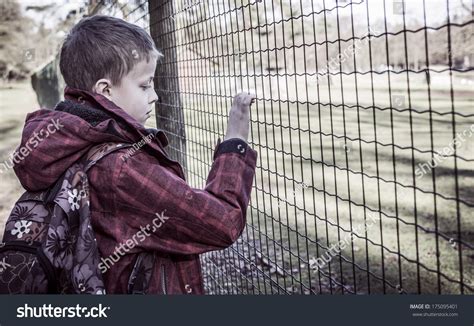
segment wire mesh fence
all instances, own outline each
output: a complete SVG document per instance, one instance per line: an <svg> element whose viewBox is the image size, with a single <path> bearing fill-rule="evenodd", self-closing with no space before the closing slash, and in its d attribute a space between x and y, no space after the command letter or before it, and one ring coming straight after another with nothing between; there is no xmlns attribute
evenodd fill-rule
<svg viewBox="0 0 474 326"><path fill-rule="evenodd" d="M223 138L232 97L241 90L254 90L258 99L251 111L251 146L258 151L257 167L246 227L240 239L229 249L201 255L206 291L211 294L430 293L474 293L473 273L474 259L474 120L473 103L474 67L473 16L472 1L426 0L403 1L381 0L340 1L279 0L131 1L101 1L93 12L118 15L147 29L164 55L157 68L155 88L162 101L156 107L156 124L166 130L170 139L169 154L185 166L188 183L202 189L212 162L212 152L218 137Z"/></svg>

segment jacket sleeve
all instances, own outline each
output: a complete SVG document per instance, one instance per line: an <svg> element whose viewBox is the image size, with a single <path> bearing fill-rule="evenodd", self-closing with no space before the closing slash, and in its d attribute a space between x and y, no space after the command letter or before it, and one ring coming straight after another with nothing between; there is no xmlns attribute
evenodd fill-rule
<svg viewBox="0 0 474 326"><path fill-rule="evenodd" d="M214 158L204 190L193 188L169 169L157 163L152 165L139 157L145 153L132 156L123 163L116 185L115 212L121 216L120 221L125 224L121 227L123 242L131 238L137 250L149 250L177 254L197 254L228 247L234 243L245 228L247 207L249 203L252 185L255 173L257 152L249 147L245 142L234 139L218 143L214 152Z"/></svg>

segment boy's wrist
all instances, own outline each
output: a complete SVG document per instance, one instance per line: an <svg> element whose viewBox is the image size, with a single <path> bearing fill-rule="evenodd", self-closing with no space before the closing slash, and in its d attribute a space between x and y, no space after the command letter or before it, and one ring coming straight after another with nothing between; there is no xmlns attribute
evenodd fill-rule
<svg viewBox="0 0 474 326"><path fill-rule="evenodd" d="M245 156L246 153L248 149L248 145L246 141L243 139L238 137L235 137L231 138L225 138L224 141L220 142L217 147L215 151L214 157L215 159L217 155L225 153L236 153L242 155L240 156Z"/></svg>
<svg viewBox="0 0 474 326"><path fill-rule="evenodd" d="M241 139L243 141L247 142L247 138L241 135L236 134L234 135L225 135L223 139L223 141L224 141L232 139Z"/></svg>

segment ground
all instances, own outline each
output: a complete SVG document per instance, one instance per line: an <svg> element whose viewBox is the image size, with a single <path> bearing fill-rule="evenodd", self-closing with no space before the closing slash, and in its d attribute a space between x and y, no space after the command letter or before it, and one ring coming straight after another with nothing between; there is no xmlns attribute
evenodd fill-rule
<svg viewBox="0 0 474 326"><path fill-rule="evenodd" d="M353 80L344 80L344 97L348 106L320 105L315 103L339 103L342 94L339 82L332 82L332 98L328 97L328 84L320 84L318 99L317 84L308 82L308 93L300 85L298 98L289 90L290 103L274 99L287 97L268 84L252 85L261 99L252 109L252 147L258 151L258 166L247 221L248 225L241 238L230 250L203 255L204 271L208 293L439 293L459 293L461 269L464 283L473 288L474 251L457 240L473 245L474 240L473 190L474 180L473 153L474 137L467 139L456 153L466 160L458 159L458 195L455 188L454 158L444 158L436 168L436 197L430 170L420 178L412 177L417 164L430 160L431 138L433 134L433 149L440 151L453 140L450 90L445 80L434 80L431 89L432 126L429 113L415 113L430 107L423 81L412 79L410 97L404 90L404 80L393 76L392 92L393 110L380 110L389 105L390 94L378 76L374 81L375 110L372 106L372 84L367 78L358 79L359 103L357 107ZM182 96L187 127L189 182L196 187L203 187L211 161L211 151L218 136L223 134L230 98L205 104L184 86ZM0 86L0 157L3 162L18 145L26 114L38 108L35 95L28 82ZM0 232L3 233L4 222L16 200L23 190L12 170L2 173L0 197ZM473 99L469 84L456 80L454 111L467 116L472 113ZM310 262L325 255L329 248L343 240L349 244L318 272ZM474 123L474 119L456 114L456 133L465 130ZM194 90L203 94L215 87L218 80L212 78L210 89ZM354 242L347 240L351 230L356 234ZM402 110L410 104L413 110ZM235 90L226 90L226 94L233 94ZM456 207L456 197L462 202ZM280 91L286 91L284 83ZM465 287L465 293L473 293Z"/></svg>
<svg viewBox="0 0 474 326"><path fill-rule="evenodd" d="M20 143L21 135L25 119L27 114L39 108L35 94L29 82L29 81L18 83L6 83L0 84L0 110L1 114L0 123L0 161L2 164ZM4 224L15 202L24 190L23 189L12 169L8 169L1 174L0 199L0 234L3 234ZM4 171L2 167L0 171Z"/></svg>
<svg viewBox="0 0 474 326"><path fill-rule="evenodd" d="M354 75L344 77L342 91L340 80L335 78L329 88L327 83L317 86L314 80L273 78L271 88L268 79L243 79L243 88L257 89L260 100L252 109L252 146L259 152L258 165L247 221L249 225L244 234L244 240L223 255L209 254L204 261L210 269L223 275L208 279L209 292L250 293L348 293L460 293L460 279L472 289L464 288L465 293L473 293L474 245L474 136L468 131L469 136L457 144L457 194L455 183L454 157L442 157L435 168L435 183L431 169L418 178L418 166L431 160L431 150L440 152L449 147L456 134L474 128L472 74L454 74L453 108L452 106L449 74L433 74L430 88L430 106L426 81L423 76L411 74L409 95L405 75L391 75L391 90L387 86L387 75L374 76L373 85L369 75L357 76L358 95L355 91ZM197 82L198 89L188 89L185 81L181 89L187 116L187 138L195 141L188 144L188 167L201 173L190 177L195 186L202 186L208 161L198 161L218 136L202 131L211 130L221 134L225 127L220 115L226 114L231 100L219 102L219 95L232 93L222 82L211 80ZM323 266L319 272L312 268L311 261L324 256L330 247L342 241L348 243L339 256L333 254L330 263ZM206 92L217 93L217 99L195 96ZM354 243L350 242L350 230L356 233ZM453 124L452 108L456 112Z"/></svg>

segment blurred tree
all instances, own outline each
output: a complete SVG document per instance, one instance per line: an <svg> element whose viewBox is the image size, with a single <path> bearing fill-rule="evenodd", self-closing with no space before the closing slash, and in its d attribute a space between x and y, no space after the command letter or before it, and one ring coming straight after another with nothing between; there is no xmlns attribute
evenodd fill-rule
<svg viewBox="0 0 474 326"><path fill-rule="evenodd" d="M34 55L34 51L27 51L29 39L27 36L32 25L32 21L22 15L19 4L15 1L9 0L4 1L0 1L0 78L4 80L23 79L27 76L29 69L26 64Z"/></svg>

